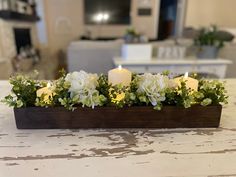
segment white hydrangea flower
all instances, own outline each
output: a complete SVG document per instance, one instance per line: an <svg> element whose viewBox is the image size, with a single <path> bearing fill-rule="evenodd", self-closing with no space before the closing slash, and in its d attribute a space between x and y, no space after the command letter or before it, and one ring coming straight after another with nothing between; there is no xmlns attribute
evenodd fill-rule
<svg viewBox="0 0 236 177"><path fill-rule="evenodd" d="M70 84L70 86L69 90L71 98L78 97L79 103L80 103L84 106L92 107L93 108L98 105L100 105L99 93L96 89L96 88L98 85L98 76L97 74L93 74L87 73L84 71L82 71L78 72L68 73L64 80Z"/></svg>
<svg viewBox="0 0 236 177"><path fill-rule="evenodd" d="M166 97L165 96L165 90L168 88L172 88L176 87L176 85L173 80L169 79L168 76L163 75L159 74L154 74L156 75L149 73L145 73L145 74L138 76L138 88L137 92L146 95L153 106L156 106L159 102L164 101L165 101Z"/></svg>

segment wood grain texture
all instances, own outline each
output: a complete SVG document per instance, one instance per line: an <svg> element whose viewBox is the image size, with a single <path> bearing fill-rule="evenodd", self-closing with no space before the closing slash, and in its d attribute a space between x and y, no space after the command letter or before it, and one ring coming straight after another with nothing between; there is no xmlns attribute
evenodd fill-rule
<svg viewBox="0 0 236 177"><path fill-rule="evenodd" d="M18 129L58 129L93 128L197 128L218 127L220 122L222 106L219 105L215 106L209 106L205 107L197 105L190 108L186 109L182 107L170 106L164 106L161 111L154 110L153 107L146 107L142 106L138 107L127 107L123 108L107 107L96 107L95 109L78 107L75 111L69 111L62 107L56 107L44 108L38 107L22 108L14 109L16 124Z"/></svg>

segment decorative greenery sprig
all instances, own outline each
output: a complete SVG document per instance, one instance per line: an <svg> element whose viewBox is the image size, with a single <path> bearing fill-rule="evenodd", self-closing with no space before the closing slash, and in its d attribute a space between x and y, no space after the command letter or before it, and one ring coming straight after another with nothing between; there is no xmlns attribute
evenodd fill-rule
<svg viewBox="0 0 236 177"><path fill-rule="evenodd" d="M28 107L33 106L35 105L36 95L36 90L43 86L44 83L42 82L38 82L35 80L27 76L19 75L18 75L10 78L9 81L12 86L11 92L13 93L9 95L5 97L5 98L2 102L6 103L7 105L12 106L17 108L24 107Z"/></svg>
<svg viewBox="0 0 236 177"><path fill-rule="evenodd" d="M224 82L220 82L216 80L200 80L199 84L198 93L197 91L194 95L194 98L197 104L200 104L204 106L210 105L227 104L228 96L226 95L227 93Z"/></svg>
<svg viewBox="0 0 236 177"><path fill-rule="evenodd" d="M166 99L164 103L167 105L171 105L182 106L186 108L189 108L194 103L193 90L187 88L186 86L186 82L182 80L181 83L181 85L176 88L178 89L172 90L168 89L166 93Z"/></svg>

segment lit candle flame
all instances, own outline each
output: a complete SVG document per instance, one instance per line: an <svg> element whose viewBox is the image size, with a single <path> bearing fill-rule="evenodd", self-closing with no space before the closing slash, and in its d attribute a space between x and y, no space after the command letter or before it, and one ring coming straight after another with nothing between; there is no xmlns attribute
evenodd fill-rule
<svg viewBox="0 0 236 177"><path fill-rule="evenodd" d="M48 88L51 87L51 83L48 82L47 85Z"/></svg>
<svg viewBox="0 0 236 177"><path fill-rule="evenodd" d="M122 68L121 64L120 66L119 64L118 69L121 70Z"/></svg>
<svg viewBox="0 0 236 177"><path fill-rule="evenodd" d="M187 79L188 77L188 73L187 71L184 75L184 78Z"/></svg>

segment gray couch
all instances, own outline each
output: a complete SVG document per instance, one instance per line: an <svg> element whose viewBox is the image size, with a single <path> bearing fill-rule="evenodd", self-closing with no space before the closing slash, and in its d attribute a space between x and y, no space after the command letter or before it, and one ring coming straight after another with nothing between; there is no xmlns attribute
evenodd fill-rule
<svg viewBox="0 0 236 177"><path fill-rule="evenodd" d="M75 71L84 70L88 72L96 73L100 74L101 73L107 73L111 68L115 68L112 59L116 56L120 56L121 48L123 41L121 40L116 40L114 41L80 41L72 42L69 46L67 51L68 71L71 72Z"/></svg>

